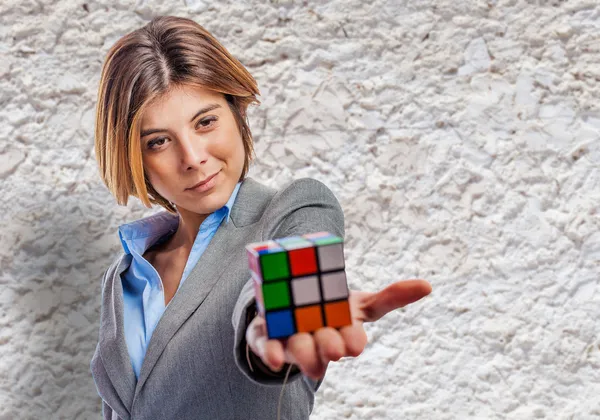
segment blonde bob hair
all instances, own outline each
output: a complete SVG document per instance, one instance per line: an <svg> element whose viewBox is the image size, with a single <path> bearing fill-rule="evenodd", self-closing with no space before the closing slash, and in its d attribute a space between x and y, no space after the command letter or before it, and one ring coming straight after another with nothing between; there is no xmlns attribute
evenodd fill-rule
<svg viewBox="0 0 600 420"><path fill-rule="evenodd" d="M144 26L122 37L110 49L103 65L99 87L96 114L95 139L95 152L102 179L120 205L127 205L129 196L137 197L147 207L151 207L151 203L160 205L172 214L176 212L174 205L157 193L147 179L144 172L140 139L141 118L147 105L178 85L198 86L223 94L234 116L243 141L245 160L240 181L245 178L253 153L253 142L247 119L247 108L252 103L261 104L256 96L260 94L255 80L242 64L235 58L204 28L190 19L170 16L163 16L154 19Z"/></svg>

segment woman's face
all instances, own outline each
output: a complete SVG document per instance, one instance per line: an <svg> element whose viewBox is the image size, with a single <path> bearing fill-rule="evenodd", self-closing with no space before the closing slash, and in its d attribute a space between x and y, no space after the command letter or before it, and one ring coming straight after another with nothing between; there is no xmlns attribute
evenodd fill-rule
<svg viewBox="0 0 600 420"><path fill-rule="evenodd" d="M163 197L175 204L179 212L185 210L199 214L207 215L225 205L239 180L244 166L245 154L242 138L231 110L223 95L200 87L182 85L175 88L150 104L142 116L141 127L141 141L143 164L146 176L156 191Z"/></svg>

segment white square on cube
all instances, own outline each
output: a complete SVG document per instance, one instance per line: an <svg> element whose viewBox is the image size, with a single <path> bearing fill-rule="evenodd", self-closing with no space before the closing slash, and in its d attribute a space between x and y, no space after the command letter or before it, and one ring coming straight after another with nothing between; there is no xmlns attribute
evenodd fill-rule
<svg viewBox="0 0 600 420"><path fill-rule="evenodd" d="M296 241L294 242L287 242L283 244L284 249L287 250L293 250L297 249L308 248L312 246L312 244L308 241Z"/></svg>
<svg viewBox="0 0 600 420"><path fill-rule="evenodd" d="M302 305L321 302L318 280L318 276L308 276L306 277L297 278L292 280L292 287L294 303L296 305Z"/></svg>
<svg viewBox="0 0 600 420"><path fill-rule="evenodd" d="M320 271L340 270L345 268L344 259L343 248L341 243L337 243L339 244L334 244L322 246L319 246L318 249L319 265Z"/></svg>
<svg viewBox="0 0 600 420"><path fill-rule="evenodd" d="M325 274L321 275L321 280L323 291L324 298L326 301L340 299L348 297L348 292L347 281L345 271L341 271L337 272Z"/></svg>

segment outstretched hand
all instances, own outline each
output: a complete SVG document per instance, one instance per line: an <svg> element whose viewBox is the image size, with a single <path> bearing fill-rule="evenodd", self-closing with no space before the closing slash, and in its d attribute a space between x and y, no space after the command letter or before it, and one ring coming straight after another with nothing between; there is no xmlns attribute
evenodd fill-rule
<svg viewBox="0 0 600 420"><path fill-rule="evenodd" d="M367 344L367 337L362 323L376 321L391 311L405 306L421 299L431 292L431 286L426 280L408 280L394 283L376 293L356 291L350 291L349 301L353 325L344 327L338 330L330 327L321 328L312 334L308 333L298 333L285 340L269 339L267 335L266 323L263 317L257 315L249 325L246 334L246 340L252 352L256 355L273 371L279 371L285 363L295 364L306 375L314 379L319 379L324 375L329 362L336 361L345 356L355 357L361 354Z"/></svg>

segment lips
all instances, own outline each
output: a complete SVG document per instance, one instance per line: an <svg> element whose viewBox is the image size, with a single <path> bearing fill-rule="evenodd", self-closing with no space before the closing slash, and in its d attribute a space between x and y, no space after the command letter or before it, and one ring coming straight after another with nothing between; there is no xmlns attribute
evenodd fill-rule
<svg viewBox="0 0 600 420"><path fill-rule="evenodd" d="M206 184L207 183L213 179L219 172L216 173L206 178L202 181L192 186L193 187L185 188L188 190L194 189Z"/></svg>

